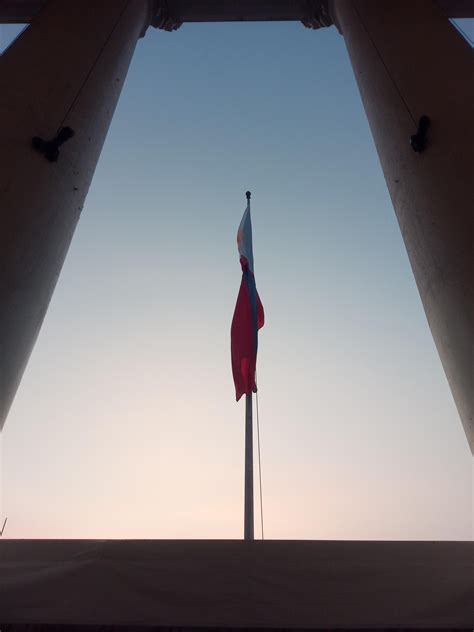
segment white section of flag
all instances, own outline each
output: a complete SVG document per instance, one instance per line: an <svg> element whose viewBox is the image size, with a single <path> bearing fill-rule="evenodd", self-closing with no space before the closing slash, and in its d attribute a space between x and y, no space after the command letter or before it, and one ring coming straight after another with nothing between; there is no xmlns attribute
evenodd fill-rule
<svg viewBox="0 0 474 632"><path fill-rule="evenodd" d="M252 248L252 230L250 210L250 202L248 202L238 229L237 238L238 249L241 256L246 258L248 262L250 271L254 274L253 246Z"/></svg>

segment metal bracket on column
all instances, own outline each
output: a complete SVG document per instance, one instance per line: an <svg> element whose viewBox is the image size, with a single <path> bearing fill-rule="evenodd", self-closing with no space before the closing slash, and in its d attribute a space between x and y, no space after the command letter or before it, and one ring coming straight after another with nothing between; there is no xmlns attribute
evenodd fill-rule
<svg viewBox="0 0 474 632"><path fill-rule="evenodd" d="M74 136L74 131L69 127L62 127L59 131L55 138L48 141L36 136L32 138L32 147L41 153L51 162L57 161L59 156L59 147L73 136Z"/></svg>
<svg viewBox="0 0 474 632"><path fill-rule="evenodd" d="M151 26L170 32L174 31L181 27L182 21L170 11L167 0L156 0L151 20Z"/></svg>
<svg viewBox="0 0 474 632"><path fill-rule="evenodd" d="M412 148L415 152L420 153L424 151L427 144L427 140L426 136L428 129L430 125L430 120L428 116L424 115L419 119L418 129L417 133L411 136L410 140L410 144Z"/></svg>
<svg viewBox="0 0 474 632"><path fill-rule="evenodd" d="M306 28L317 29L330 26L334 23L329 11L328 2L323 0L307 0L305 7L304 17L301 21Z"/></svg>

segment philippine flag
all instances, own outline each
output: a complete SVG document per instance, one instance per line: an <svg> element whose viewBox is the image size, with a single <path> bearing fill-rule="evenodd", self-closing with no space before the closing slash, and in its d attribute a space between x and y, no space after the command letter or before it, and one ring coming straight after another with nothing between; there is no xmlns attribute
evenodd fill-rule
<svg viewBox="0 0 474 632"><path fill-rule="evenodd" d="M231 361L237 401L245 394L249 394L257 390L255 378L258 340L258 331L264 324L264 314L263 307L257 292L254 275L254 268L252 244L252 231L250 209L250 201L248 201L237 234L237 241L242 269L242 279L231 327Z"/></svg>

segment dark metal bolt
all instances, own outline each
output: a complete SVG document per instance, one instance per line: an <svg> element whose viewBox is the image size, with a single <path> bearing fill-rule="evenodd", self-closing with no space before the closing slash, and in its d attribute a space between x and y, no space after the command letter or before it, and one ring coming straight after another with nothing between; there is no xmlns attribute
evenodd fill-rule
<svg viewBox="0 0 474 632"><path fill-rule="evenodd" d="M56 162L59 156L59 147L73 136L74 136L74 131L69 127L62 127L59 131L55 138L48 141L36 136L32 138L32 147L41 153L43 153L49 162Z"/></svg>
<svg viewBox="0 0 474 632"><path fill-rule="evenodd" d="M412 148L415 152L420 153L424 151L427 144L427 140L426 135L431 122L428 116L424 115L419 119L418 129L416 134L411 136L410 141Z"/></svg>

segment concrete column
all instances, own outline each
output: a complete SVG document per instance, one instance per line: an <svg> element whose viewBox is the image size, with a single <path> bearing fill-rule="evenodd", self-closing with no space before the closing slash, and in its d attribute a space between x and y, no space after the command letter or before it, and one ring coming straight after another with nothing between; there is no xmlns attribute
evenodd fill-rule
<svg viewBox="0 0 474 632"><path fill-rule="evenodd" d="M51 0L22 35L0 58L0 382L0 430L4 422L43 320L83 206L138 38L144 32L149 16L148 0L82 0L78 2ZM53 138L63 127L70 127L75 135L59 148L59 159L52 163L32 147L32 137Z"/></svg>
<svg viewBox="0 0 474 632"><path fill-rule="evenodd" d="M432 0L352 0L333 0L331 8L333 17L344 37L383 170L431 331L435 342L470 445L474 452L473 407L474 324L473 189L472 181L473 147L472 103L474 94L471 49ZM419 119L424 114L431 120L425 152L416 153L410 145L410 137L416 133Z"/></svg>

